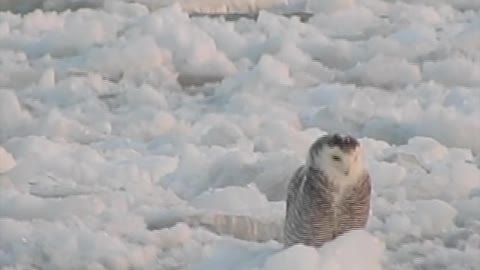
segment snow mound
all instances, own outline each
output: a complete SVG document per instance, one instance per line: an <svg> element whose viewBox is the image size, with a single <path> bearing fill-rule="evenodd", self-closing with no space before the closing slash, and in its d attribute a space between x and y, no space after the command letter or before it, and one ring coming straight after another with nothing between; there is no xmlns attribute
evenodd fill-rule
<svg viewBox="0 0 480 270"><path fill-rule="evenodd" d="M266 243L262 245L248 245L237 240L219 241L209 247L207 256L197 264L189 268L193 270L210 269L219 265L227 266L231 269L261 269L265 270L298 268L303 269L320 269L325 270L336 269L340 270L347 269L382 269L382 263L385 247L383 242L369 233L364 231L353 231L342 236L318 249L302 245L296 245L285 249L273 243Z"/></svg>
<svg viewBox="0 0 480 270"><path fill-rule="evenodd" d="M301 245L297 245L289 248L283 251L281 251L271 256L266 260L263 268L261 268L265 270L284 269L290 269L295 268L312 270L315 269L321 269L320 267L323 263L320 258L315 248Z"/></svg>
<svg viewBox="0 0 480 270"><path fill-rule="evenodd" d="M340 236L335 240L325 244L319 251L320 269L366 269L381 270L385 248L384 243L376 237L365 231L361 230L353 231Z"/></svg>
<svg viewBox="0 0 480 270"><path fill-rule="evenodd" d="M383 254L385 249L383 242L365 231L352 231L328 243L318 249L301 245L295 245L268 257L262 269L266 270L299 268L304 269L336 269L340 270L345 269L382 269Z"/></svg>

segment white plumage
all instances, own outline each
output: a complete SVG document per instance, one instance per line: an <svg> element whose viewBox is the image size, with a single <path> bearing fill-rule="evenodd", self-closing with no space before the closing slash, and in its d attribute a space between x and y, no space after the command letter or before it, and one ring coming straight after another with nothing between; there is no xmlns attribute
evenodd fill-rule
<svg viewBox="0 0 480 270"><path fill-rule="evenodd" d="M301 244L318 247L346 232L356 229L363 229L368 219L370 208L370 199L371 187L369 175L363 165L360 146L357 140L350 136L342 136L336 134L323 136L313 143L309 150L306 164L297 169L289 183L287 194L287 207L284 228L284 242L286 247L296 244Z"/></svg>

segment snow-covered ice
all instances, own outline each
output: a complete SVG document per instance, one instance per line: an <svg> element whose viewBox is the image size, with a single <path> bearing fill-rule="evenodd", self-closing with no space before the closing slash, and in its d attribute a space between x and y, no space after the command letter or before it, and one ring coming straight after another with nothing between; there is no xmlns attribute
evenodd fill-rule
<svg viewBox="0 0 480 270"><path fill-rule="evenodd" d="M229 269L415 270L445 269L480 270L480 1L423 0L419 1L356 0L266 1L230 0L181 1L170 6L171 1L8 0L0 2L0 15L0 269L99 269L188 269L192 270ZM168 220L184 216L214 217L240 215L273 225L270 234L274 236L284 218L286 183L315 138L330 132L346 132L360 138L373 182L372 212L366 230L353 231L318 249L298 245L285 250L274 238L261 241L238 239L184 223L165 225ZM221 18L189 17L187 12L242 12L267 7L272 10L303 8L316 12L308 23L262 11L256 21L247 19L227 22Z"/></svg>

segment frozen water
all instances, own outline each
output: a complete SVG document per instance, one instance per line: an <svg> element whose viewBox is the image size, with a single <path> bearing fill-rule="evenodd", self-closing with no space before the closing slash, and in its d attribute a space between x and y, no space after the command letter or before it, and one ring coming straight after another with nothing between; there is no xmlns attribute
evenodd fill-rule
<svg viewBox="0 0 480 270"><path fill-rule="evenodd" d="M15 167L16 163L15 160L12 155L8 152L2 147L0 147L0 173L4 173Z"/></svg>
<svg viewBox="0 0 480 270"><path fill-rule="evenodd" d="M172 6L170 1L9 0L0 2L0 16L0 269L17 269L166 269L302 269L347 270L480 269L480 106L479 1L422 0L262 1L233 0L180 1ZM285 250L278 241L284 216L286 186L293 171L304 161L306 151L314 139L331 132L347 132L360 139L373 183L372 210L367 229L348 233L318 249L298 245ZM262 8L274 11L311 10L316 14L306 23L262 10L256 20L244 19L226 22L223 18L189 17L187 12L248 12Z"/></svg>
<svg viewBox="0 0 480 270"><path fill-rule="evenodd" d="M182 0L178 1L170 0L140 0L136 1L124 0L25 0L20 3L15 0L3 0L0 3L0 10L9 10L24 13L30 12L36 9L59 11L63 11L68 9L95 8L100 8L104 6L115 7L123 6L124 3L128 3L137 2L151 9L156 9L165 7L178 2L184 10L191 12L212 13L217 12L221 13L236 12L252 12L265 8L270 9L289 8L292 4L295 6L306 7L306 1L302 0L252 0L248 1L240 0ZM345 6L343 5L332 5L335 6Z"/></svg>

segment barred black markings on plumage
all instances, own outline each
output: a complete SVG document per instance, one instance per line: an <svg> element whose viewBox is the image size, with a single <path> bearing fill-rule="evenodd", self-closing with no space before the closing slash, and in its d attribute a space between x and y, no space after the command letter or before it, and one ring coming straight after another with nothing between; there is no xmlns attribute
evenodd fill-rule
<svg viewBox="0 0 480 270"><path fill-rule="evenodd" d="M362 166L359 145L357 140L349 136L344 137L336 134L324 136L313 143L309 150L306 164L297 169L288 185L286 217L284 223L284 243L286 247L296 244L301 244L318 247L346 232L356 229L364 229L369 216L371 187L369 174Z"/></svg>

